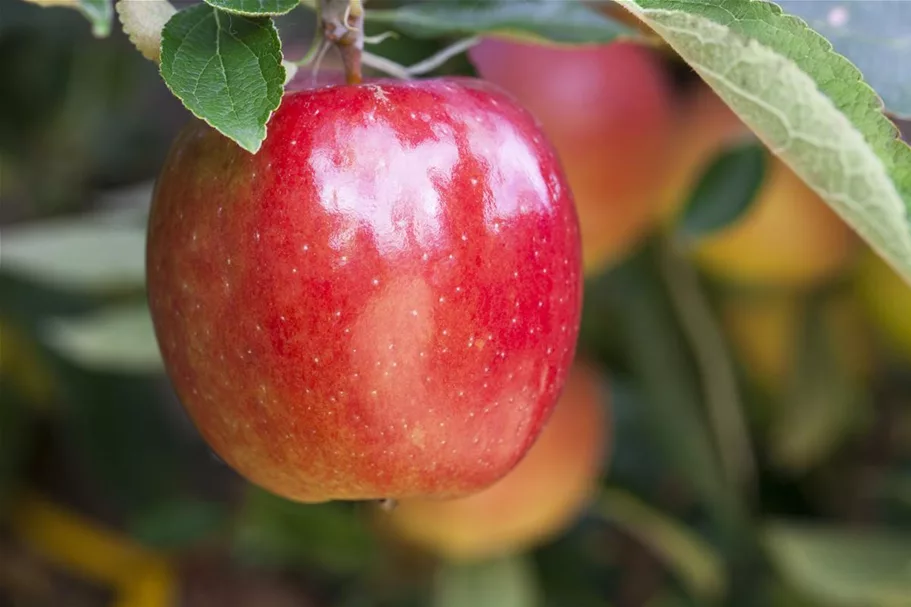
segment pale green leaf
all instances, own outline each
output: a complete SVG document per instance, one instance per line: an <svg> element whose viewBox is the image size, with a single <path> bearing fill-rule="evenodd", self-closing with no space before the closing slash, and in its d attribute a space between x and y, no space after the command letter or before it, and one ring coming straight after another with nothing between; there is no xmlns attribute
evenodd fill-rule
<svg viewBox="0 0 911 607"><path fill-rule="evenodd" d="M832 606L863 607L908 607L911 603L911 536L894 530L849 530L840 528L801 525L779 522L767 526L765 537L772 558L779 570L796 588Z"/></svg>
<svg viewBox="0 0 911 607"><path fill-rule="evenodd" d="M255 18L225 13L206 4L198 4L179 11L169 20L162 33L161 73L167 85L191 112L252 153L257 152L266 136L266 125L274 110L278 108L284 91L285 71L282 63L281 44L274 24L270 18Z"/></svg>
<svg viewBox="0 0 911 607"><path fill-rule="evenodd" d="M130 1L117 2L116 9L123 31L141 54L148 59L155 62L160 62L162 29L178 10L167 0L143 0L142 2Z"/></svg>
<svg viewBox="0 0 911 607"><path fill-rule="evenodd" d="M300 0L205 0L206 3L214 7L230 13L249 16L274 16L286 14L295 8L300 4Z"/></svg>
<svg viewBox="0 0 911 607"><path fill-rule="evenodd" d="M911 231L907 213L911 198L911 149L897 138L897 130L882 112L882 102L851 63L833 51L831 44L796 17L782 14L778 6L762 0L620 0L622 5L636 13L681 55L758 136L863 236L887 260L911 280Z"/></svg>
<svg viewBox="0 0 911 607"><path fill-rule="evenodd" d="M42 327L42 338L54 350L77 365L93 370L135 373L154 373L162 370L162 361L148 308L145 304L103 309L84 316L48 319Z"/></svg>
<svg viewBox="0 0 911 607"><path fill-rule="evenodd" d="M0 253L0 266L4 272L19 275L30 280L55 287L90 292L142 288L145 278L145 228L141 225L83 219L85 220L57 220L4 228Z"/></svg>
<svg viewBox="0 0 911 607"><path fill-rule="evenodd" d="M581 2L568 2L564 0L477 0L458 2L433 2L421 1L386 10L368 10L368 20L373 23L386 23L401 31L417 37L431 37L484 34L524 37L559 43L607 43L628 32L628 28Z"/></svg>
<svg viewBox="0 0 911 607"><path fill-rule="evenodd" d="M445 564L437 574L434 590L433 607L535 607L539 605L538 590L534 574L529 563L520 556L506 556L477 563L453 564Z"/></svg>

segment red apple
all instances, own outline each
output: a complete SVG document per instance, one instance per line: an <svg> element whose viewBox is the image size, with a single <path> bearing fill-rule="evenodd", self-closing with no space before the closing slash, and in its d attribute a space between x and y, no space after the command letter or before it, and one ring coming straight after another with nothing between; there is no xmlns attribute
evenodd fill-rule
<svg viewBox="0 0 911 607"><path fill-rule="evenodd" d="M531 116L495 87L477 80L463 78L326 87L287 94L269 124L269 136L254 156L198 121L177 139L157 183L149 226L147 265L150 308L166 369L183 404L208 443L228 463L253 482L284 497L304 502L471 494L491 484L511 470L535 441L563 386L577 341L582 291L579 226L572 197L554 150Z"/></svg>
<svg viewBox="0 0 911 607"><path fill-rule="evenodd" d="M673 134L672 91L659 52L642 44L623 42L587 47L564 47L491 39L486 39L468 52L480 75L509 91L538 119L553 142L564 165L580 216L585 271L591 275L613 264L629 252L657 222L657 198L662 182L661 178Z"/></svg>

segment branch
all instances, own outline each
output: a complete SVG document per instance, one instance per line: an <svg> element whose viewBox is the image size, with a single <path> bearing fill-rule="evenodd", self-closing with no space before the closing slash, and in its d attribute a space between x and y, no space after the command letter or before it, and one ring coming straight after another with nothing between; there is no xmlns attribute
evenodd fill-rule
<svg viewBox="0 0 911 607"><path fill-rule="evenodd" d="M322 31L325 39L336 45L340 52L344 66L348 84L359 84L362 80L361 64L364 41L363 29L364 15L362 0L320 0L320 7L319 12L322 25Z"/></svg>
<svg viewBox="0 0 911 607"><path fill-rule="evenodd" d="M428 73L438 68L455 56L466 51L480 42L480 38L476 36L458 41L420 62L411 66L407 67L380 56L364 51L362 58L364 65L385 73L394 77L406 80Z"/></svg>

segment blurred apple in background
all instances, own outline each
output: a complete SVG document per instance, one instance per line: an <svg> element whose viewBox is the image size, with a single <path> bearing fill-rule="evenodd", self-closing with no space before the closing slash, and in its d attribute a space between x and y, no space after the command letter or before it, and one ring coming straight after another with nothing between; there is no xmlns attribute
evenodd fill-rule
<svg viewBox="0 0 911 607"><path fill-rule="evenodd" d="M836 354L843 363L841 367L859 376L865 376L870 369L870 349L857 300L850 296L850 292L839 292L829 296L818 306L811 308L810 298L802 291L782 290L759 293L728 293L722 296L719 304L721 320L736 356L747 374L758 386L772 394L781 394L796 366L800 348L801 332L809 313L820 313L827 332L838 346Z"/></svg>
<svg viewBox="0 0 911 607"><path fill-rule="evenodd" d="M725 296L720 303L720 315L723 326L736 356L750 379L765 389L777 392L785 381L791 364L796 333L800 328L799 299L791 293L751 296L736 294Z"/></svg>
<svg viewBox="0 0 911 607"><path fill-rule="evenodd" d="M659 51L643 45L629 42L571 49L510 41L487 39L469 51L469 55L481 76L505 88L539 119L556 148L566 171L576 202L582 228L583 259L587 274L595 273L623 257L654 224L656 195L661 180L655 177L664 168L671 135L672 99L671 84Z"/></svg>
<svg viewBox="0 0 911 607"><path fill-rule="evenodd" d="M886 262L868 248L862 255L857 267L856 286L867 318L887 345L906 360L911 361L911 286Z"/></svg>
<svg viewBox="0 0 911 607"><path fill-rule="evenodd" d="M831 279L847 268L860 242L855 232L813 191L777 157L770 156L765 180L746 214L727 228L706 238L695 247L696 262L708 273L729 282L783 286L809 286Z"/></svg>
<svg viewBox="0 0 911 607"><path fill-rule="evenodd" d="M753 428L762 438L762 451L771 467L790 474L798 474L825 464L840 449L870 428L872 410L868 399L873 372L871 343L858 303L851 290L840 284L838 289L822 291L788 290L727 294L721 300L721 316L734 355L755 390L748 399Z"/></svg>
<svg viewBox="0 0 911 607"><path fill-rule="evenodd" d="M402 500L390 514L380 514L380 525L394 536L449 560L462 561L478 560L520 551L556 536L574 522L592 497L611 442L610 408L603 376L586 362L577 360L569 375L564 392L543 432L528 454L512 472L488 489L468 497L454 500Z"/></svg>
<svg viewBox="0 0 911 607"><path fill-rule="evenodd" d="M847 267L860 242L853 230L781 160L770 154L766 177L754 201L744 215L726 228L695 243L695 261L704 271L723 281L751 285L782 286L807 286L826 281ZM685 95L678 114L667 178L663 183L658 205L665 221L672 222L685 205L704 172L725 149L753 136L732 110L706 85L701 84Z"/></svg>

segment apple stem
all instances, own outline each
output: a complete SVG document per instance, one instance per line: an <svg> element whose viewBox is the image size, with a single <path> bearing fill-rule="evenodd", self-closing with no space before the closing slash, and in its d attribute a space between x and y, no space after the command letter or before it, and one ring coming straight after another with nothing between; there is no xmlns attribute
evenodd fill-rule
<svg viewBox="0 0 911 607"><path fill-rule="evenodd" d="M384 73L390 76L403 80L408 80L413 79L407 67L381 56L366 52L362 53L362 60L363 64L373 69Z"/></svg>
<svg viewBox="0 0 911 607"><path fill-rule="evenodd" d="M444 64L450 59L468 50L479 43L482 39L478 36L472 36L472 37L461 39L442 49L438 52L424 60L407 68L409 73L413 76L425 74L436 69Z"/></svg>
<svg viewBox="0 0 911 607"><path fill-rule="evenodd" d="M364 39L365 44L378 44L390 38L395 39L399 37L397 33L393 31L386 31L382 33L374 36L365 36Z"/></svg>
<svg viewBox="0 0 911 607"><path fill-rule="evenodd" d="M480 42L480 37L476 36L457 41L424 60L409 67L404 66L383 57L366 52L361 55L363 64L397 78L408 80L435 70L453 57L471 48Z"/></svg>
<svg viewBox="0 0 911 607"><path fill-rule="evenodd" d="M326 40L336 45L340 52L346 75L347 84L355 85L362 82L361 62L364 43L363 25L364 17L364 12L362 0L320 0L320 16L322 23L322 30Z"/></svg>

